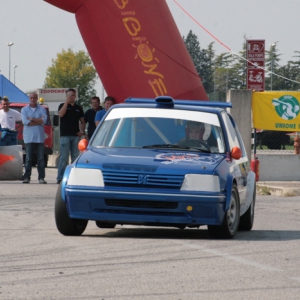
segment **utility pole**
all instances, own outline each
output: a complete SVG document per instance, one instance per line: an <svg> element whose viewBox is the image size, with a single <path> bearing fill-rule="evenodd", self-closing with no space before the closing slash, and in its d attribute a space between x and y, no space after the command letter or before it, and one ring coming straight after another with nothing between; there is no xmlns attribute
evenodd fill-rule
<svg viewBox="0 0 300 300"><path fill-rule="evenodd" d="M11 46L15 44L12 42L8 42L7 45L9 48L9 79L10 81L11 66Z"/></svg>
<svg viewBox="0 0 300 300"><path fill-rule="evenodd" d="M14 86L16 82L15 77L16 79L16 68L19 66L15 65L13 66L14 70Z"/></svg>
<svg viewBox="0 0 300 300"><path fill-rule="evenodd" d="M274 48L276 45L276 43L272 43L274 44L271 44L271 75L270 80L271 90L272 92L272 79L273 71L274 55Z"/></svg>

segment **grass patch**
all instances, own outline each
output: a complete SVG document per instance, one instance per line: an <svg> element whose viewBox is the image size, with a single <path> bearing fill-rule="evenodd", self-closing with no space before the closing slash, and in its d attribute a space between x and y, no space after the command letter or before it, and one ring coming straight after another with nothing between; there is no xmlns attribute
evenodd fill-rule
<svg viewBox="0 0 300 300"><path fill-rule="evenodd" d="M260 195L271 195L270 189L268 187L264 186L257 186L257 193Z"/></svg>
<svg viewBox="0 0 300 300"><path fill-rule="evenodd" d="M298 194L294 192L288 192L283 195L286 197L291 197L298 196Z"/></svg>

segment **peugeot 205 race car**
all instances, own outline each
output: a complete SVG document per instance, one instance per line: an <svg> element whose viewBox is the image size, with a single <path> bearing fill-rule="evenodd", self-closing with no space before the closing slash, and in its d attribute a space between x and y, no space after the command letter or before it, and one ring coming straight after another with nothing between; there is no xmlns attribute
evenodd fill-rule
<svg viewBox="0 0 300 300"><path fill-rule="evenodd" d="M232 238L238 230L251 230L253 224L256 189L255 188L255 174L251 171L249 162L240 133L232 117L227 113L226 108L231 107L231 103L181 100L174 100L170 97L158 97L154 99L145 99L129 98L123 103L112 106L97 128L89 142L81 140L79 145L82 152L75 162L67 167L57 192L55 206L55 218L58 231L64 235L82 235L89 220L94 220L99 228L113 228L117 225L136 225L198 228L206 224L211 238Z"/></svg>

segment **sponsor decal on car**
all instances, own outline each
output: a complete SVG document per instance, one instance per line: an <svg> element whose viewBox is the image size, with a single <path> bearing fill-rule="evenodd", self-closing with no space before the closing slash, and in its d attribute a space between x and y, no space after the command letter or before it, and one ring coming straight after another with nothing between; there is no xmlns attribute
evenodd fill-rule
<svg viewBox="0 0 300 300"><path fill-rule="evenodd" d="M155 156L155 160L162 161L163 164L170 164L187 163L191 163L191 162L199 164L214 164L218 162L218 161L223 157L219 155L215 155L214 157L209 156L205 156L198 154L180 152L176 152L172 153L173 152L169 153L165 153L159 154Z"/></svg>

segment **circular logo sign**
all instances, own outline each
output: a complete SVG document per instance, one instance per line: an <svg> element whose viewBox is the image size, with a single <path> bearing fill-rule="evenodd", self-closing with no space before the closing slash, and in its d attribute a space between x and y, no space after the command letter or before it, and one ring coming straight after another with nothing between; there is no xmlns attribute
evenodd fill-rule
<svg viewBox="0 0 300 300"><path fill-rule="evenodd" d="M277 99L272 99L272 103L275 107L276 112L282 119L287 120L291 120L297 117L298 113L299 115L300 108L298 100L294 97L290 95L284 95Z"/></svg>

